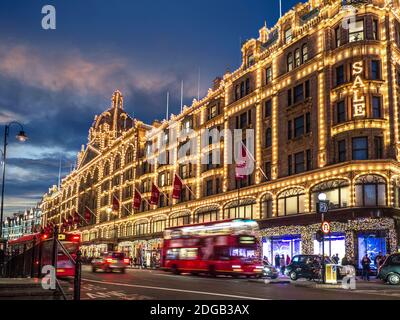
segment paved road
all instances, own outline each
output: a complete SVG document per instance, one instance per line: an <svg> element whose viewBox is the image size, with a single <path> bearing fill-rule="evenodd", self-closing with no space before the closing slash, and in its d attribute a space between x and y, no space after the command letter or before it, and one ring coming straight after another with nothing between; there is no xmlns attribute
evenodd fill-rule
<svg viewBox="0 0 400 320"><path fill-rule="evenodd" d="M89 266L83 266L83 282L81 298L85 300L244 300L338 300L361 300L392 299L400 300L400 288L388 287L382 287L378 290L371 289L350 291L339 289L320 289L296 286L289 283L283 283L267 284L259 282L253 282L246 279L235 279L228 277L211 278L206 276L174 275L160 271L129 269L125 274L115 273L92 273Z"/></svg>

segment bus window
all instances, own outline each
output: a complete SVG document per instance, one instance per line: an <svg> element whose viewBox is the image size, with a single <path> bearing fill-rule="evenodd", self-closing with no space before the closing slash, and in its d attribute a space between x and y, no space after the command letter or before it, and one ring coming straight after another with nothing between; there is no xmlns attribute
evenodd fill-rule
<svg viewBox="0 0 400 320"><path fill-rule="evenodd" d="M191 248L185 249L187 248L182 248L180 251L180 259L183 260L193 260L197 259L198 252L198 248Z"/></svg>
<svg viewBox="0 0 400 320"><path fill-rule="evenodd" d="M166 259L169 260L178 260L179 258L179 249L172 249L167 251L167 255Z"/></svg>
<svg viewBox="0 0 400 320"><path fill-rule="evenodd" d="M232 248L231 251L231 257L249 258L253 258L256 256L256 252L254 249L240 248Z"/></svg>

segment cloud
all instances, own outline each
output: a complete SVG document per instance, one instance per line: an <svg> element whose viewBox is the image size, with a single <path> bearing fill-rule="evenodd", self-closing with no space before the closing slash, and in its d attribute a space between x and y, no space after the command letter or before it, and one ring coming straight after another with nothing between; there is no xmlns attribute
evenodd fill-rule
<svg viewBox="0 0 400 320"><path fill-rule="evenodd" d="M24 85L54 92L61 92L67 90L76 95L87 96L111 94L118 87L124 94L131 95L137 91L144 92L165 91L167 87L178 88L179 81L174 73L167 70L146 67L135 62L134 57L129 57L129 60L121 56L106 54L99 54L89 57L85 56L79 51L75 49L61 51L56 49L49 51L27 45L3 43L0 46L0 73L8 78L17 80Z"/></svg>

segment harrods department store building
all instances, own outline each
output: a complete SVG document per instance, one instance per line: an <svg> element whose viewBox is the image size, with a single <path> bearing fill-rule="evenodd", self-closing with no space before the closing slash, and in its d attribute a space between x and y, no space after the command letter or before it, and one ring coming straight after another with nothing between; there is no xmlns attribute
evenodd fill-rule
<svg viewBox="0 0 400 320"><path fill-rule="evenodd" d="M330 212L327 218L332 224L332 234L328 246L330 253L356 260L367 252L375 256L378 252L391 253L399 249L400 201L400 116L399 111L400 79L400 1L371 0L354 2L356 17L352 23L342 23L349 12L343 1L315 1L299 4L280 18L273 28L262 27L258 39L247 40L242 46L243 60L240 68L216 79L207 95L167 121L155 121L151 126L131 117L124 111L122 94L118 91L113 94L111 107L96 118L89 131L88 142L77 156L77 168L63 180L60 188L54 187L45 194L41 205L44 215L43 225L52 222L59 225L76 211L83 216L87 207L93 212L89 224L83 222L70 228L82 233L84 254L93 255L116 246L137 258L148 262L159 255L163 230L167 227L235 218L249 218L259 221L264 255L270 259L278 254L320 253L320 244L314 239L322 218L316 213L317 194L325 192L330 202ZM226 164L228 150L224 140L212 141L204 148L198 141L199 154L207 155L216 149L220 151L220 164L203 164L199 155L189 155L178 160L173 150L187 141L189 129L195 130L190 135L200 135L205 129L253 129L255 133L255 158L257 168L262 168L268 179L258 169L242 183L238 202L238 184L235 178L235 164ZM150 205L144 200L139 210L132 209L135 188L140 191L145 199L149 199L153 182L163 191L158 205ZM171 199L174 174L179 174L186 186L180 200ZM149 161L164 152L170 160L165 164ZM114 196L121 201L118 212L110 212ZM172 132L179 138L171 140Z"/></svg>

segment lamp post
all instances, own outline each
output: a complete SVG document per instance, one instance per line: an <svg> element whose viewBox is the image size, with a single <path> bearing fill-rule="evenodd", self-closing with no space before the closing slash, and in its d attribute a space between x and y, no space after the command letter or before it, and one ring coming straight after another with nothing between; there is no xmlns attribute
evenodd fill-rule
<svg viewBox="0 0 400 320"><path fill-rule="evenodd" d="M325 235L326 234L322 233L322 274L321 272L322 278L322 282L324 283L326 282L325 269L326 269L325 262ZM320 193L318 196L318 201L319 199L320 203L326 203L327 201L327 195L324 193ZM321 224L323 224L325 220L325 211L319 209L319 210L321 214ZM318 204L319 208L321 208L320 204Z"/></svg>
<svg viewBox="0 0 400 320"><path fill-rule="evenodd" d="M0 239L2 239L3 233L3 223L4 203L5 181L6 166L6 162L8 139L10 132L10 128L12 125L16 125L20 127L20 130L16 137L18 141L23 142L25 142L28 138L25 132L24 131L23 127L19 122L13 121L6 125L5 124L4 139L4 143L2 155L2 159L3 159L2 163L3 167L2 178L1 204L0 215Z"/></svg>

